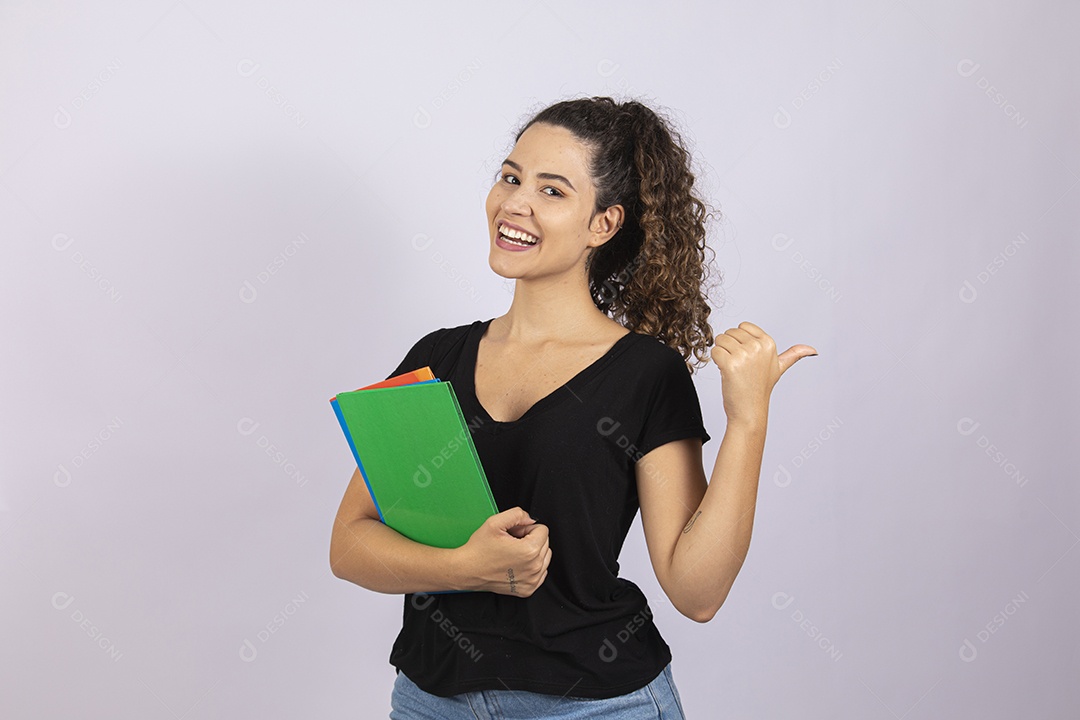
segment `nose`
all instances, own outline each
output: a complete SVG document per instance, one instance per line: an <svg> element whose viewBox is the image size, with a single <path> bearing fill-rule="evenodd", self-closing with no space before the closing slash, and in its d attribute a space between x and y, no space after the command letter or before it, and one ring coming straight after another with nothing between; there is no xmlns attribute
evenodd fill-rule
<svg viewBox="0 0 1080 720"><path fill-rule="evenodd" d="M501 209L508 214L521 215L526 215L531 214L531 209L526 196L519 188L507 194L503 199L501 205Z"/></svg>

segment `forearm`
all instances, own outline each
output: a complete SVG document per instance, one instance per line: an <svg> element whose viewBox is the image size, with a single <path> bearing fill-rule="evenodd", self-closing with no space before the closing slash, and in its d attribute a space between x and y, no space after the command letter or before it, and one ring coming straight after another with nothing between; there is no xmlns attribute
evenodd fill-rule
<svg viewBox="0 0 1080 720"><path fill-rule="evenodd" d="M674 586L680 589L681 605L695 609L693 616L702 621L710 619L724 602L747 555L751 537L768 417L762 414L760 420L729 423L725 431L706 493L679 537L673 553L671 568Z"/></svg>
<svg viewBox="0 0 1080 720"><path fill-rule="evenodd" d="M378 520L364 517L346 523L337 522L332 534L330 553L331 568L334 575L376 592L398 594L468 589L458 571L458 555L454 549L433 547L410 540Z"/></svg>

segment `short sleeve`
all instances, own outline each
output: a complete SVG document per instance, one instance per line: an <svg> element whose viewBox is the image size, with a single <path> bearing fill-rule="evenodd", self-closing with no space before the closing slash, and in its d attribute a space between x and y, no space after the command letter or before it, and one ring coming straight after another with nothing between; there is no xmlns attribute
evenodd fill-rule
<svg viewBox="0 0 1080 720"><path fill-rule="evenodd" d="M386 379L410 372L426 366L433 366L435 344L447 329L440 329L431 332L419 339L406 354L404 358L394 370L388 375Z"/></svg>
<svg viewBox="0 0 1080 720"><path fill-rule="evenodd" d="M691 437L701 437L703 445L711 438L704 427L699 399L689 370L684 359L676 350L668 348L660 365L649 395L640 438L637 444L638 451L643 455L666 443Z"/></svg>

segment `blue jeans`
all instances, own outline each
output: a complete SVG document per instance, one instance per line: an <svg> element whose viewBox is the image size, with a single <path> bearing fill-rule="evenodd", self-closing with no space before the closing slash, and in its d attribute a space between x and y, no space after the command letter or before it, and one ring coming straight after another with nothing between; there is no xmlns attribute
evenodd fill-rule
<svg viewBox="0 0 1080 720"><path fill-rule="evenodd" d="M598 699L566 697L515 690L488 690L468 692L446 698L430 694L420 689L402 671L397 674L392 692L390 720L530 720L544 718L559 720L685 720L678 692L674 684L670 662L652 682L636 691L612 698Z"/></svg>

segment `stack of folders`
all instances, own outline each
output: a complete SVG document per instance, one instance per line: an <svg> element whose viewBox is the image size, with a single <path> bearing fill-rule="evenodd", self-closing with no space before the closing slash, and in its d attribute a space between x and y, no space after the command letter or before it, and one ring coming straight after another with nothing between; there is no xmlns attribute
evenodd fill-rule
<svg viewBox="0 0 1080 720"><path fill-rule="evenodd" d="M341 392L330 400L383 523L418 543L452 549L464 545L487 518L499 512L451 383L437 380L428 366L351 392Z"/></svg>

